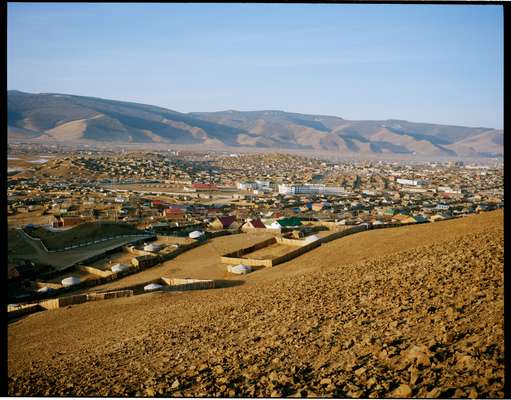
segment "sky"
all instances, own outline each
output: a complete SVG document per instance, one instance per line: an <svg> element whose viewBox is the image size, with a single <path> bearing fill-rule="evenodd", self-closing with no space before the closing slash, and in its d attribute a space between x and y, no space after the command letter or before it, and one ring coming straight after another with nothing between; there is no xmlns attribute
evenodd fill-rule
<svg viewBox="0 0 511 400"><path fill-rule="evenodd" d="M503 125L503 10L501 5L313 4L282 4L58 3L8 3L7 53L8 89L37 93L65 93L152 104L182 112L234 110L282 110L301 113L334 115L349 119L392 119L501 129Z"/></svg>

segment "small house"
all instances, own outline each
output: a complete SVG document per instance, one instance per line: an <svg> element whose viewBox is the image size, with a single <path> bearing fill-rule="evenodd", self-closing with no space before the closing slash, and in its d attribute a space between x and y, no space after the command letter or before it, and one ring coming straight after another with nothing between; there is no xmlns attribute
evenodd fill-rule
<svg viewBox="0 0 511 400"><path fill-rule="evenodd" d="M253 219L246 222L246 223L242 225L241 229L244 231L256 229L266 229L266 227L264 223L263 223L261 219Z"/></svg>
<svg viewBox="0 0 511 400"><path fill-rule="evenodd" d="M211 228L216 229L237 229L241 226L240 225L236 220L235 216L224 216L220 217L216 217L209 225Z"/></svg>
<svg viewBox="0 0 511 400"><path fill-rule="evenodd" d="M437 221L439 221L453 218L451 214L449 213L443 212L431 216L430 219L432 222Z"/></svg>
<svg viewBox="0 0 511 400"><path fill-rule="evenodd" d="M414 218L408 215L407 215L399 213L393 216L392 219L404 224L409 223L414 223L416 222Z"/></svg>
<svg viewBox="0 0 511 400"><path fill-rule="evenodd" d="M66 227L75 226L80 224L83 222L85 222L84 218L80 217L76 217L70 216L66 217L58 216L59 217L55 217L55 219L52 224L53 228Z"/></svg>

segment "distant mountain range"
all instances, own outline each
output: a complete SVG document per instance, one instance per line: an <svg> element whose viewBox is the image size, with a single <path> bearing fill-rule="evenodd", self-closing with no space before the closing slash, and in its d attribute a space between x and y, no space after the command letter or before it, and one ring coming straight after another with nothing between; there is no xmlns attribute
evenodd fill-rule
<svg viewBox="0 0 511 400"><path fill-rule="evenodd" d="M279 150L290 149L309 150L315 152L334 152L340 155L413 155L429 157L447 156L456 157L494 157L503 155L503 130L408 122L400 120L347 120L334 116L301 114L270 110L266 111L234 111L182 113L160 107L135 103L63 94L33 94L16 91L8 91L8 140L30 140L47 142L112 143L163 143L264 148Z"/></svg>

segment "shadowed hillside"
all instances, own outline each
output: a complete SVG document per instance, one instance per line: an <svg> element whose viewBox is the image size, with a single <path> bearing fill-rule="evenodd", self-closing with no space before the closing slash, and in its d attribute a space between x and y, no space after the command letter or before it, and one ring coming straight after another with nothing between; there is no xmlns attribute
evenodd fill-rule
<svg viewBox="0 0 511 400"><path fill-rule="evenodd" d="M46 142L131 143L170 143L180 145L198 144L220 148L227 146L268 149L281 149L328 152L343 155L398 155L436 157L490 157L503 156L503 131L486 128L475 128L411 122L399 120L373 121L351 121L334 116L302 114L271 110L246 112L231 110L218 112L182 113L150 105L80 96L57 94L32 94L15 91L8 91L8 132L10 140L33 140Z"/></svg>

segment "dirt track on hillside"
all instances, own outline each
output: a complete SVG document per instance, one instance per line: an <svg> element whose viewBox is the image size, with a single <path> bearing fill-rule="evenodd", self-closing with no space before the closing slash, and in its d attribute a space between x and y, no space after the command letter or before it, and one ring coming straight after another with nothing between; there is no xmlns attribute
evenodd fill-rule
<svg viewBox="0 0 511 400"><path fill-rule="evenodd" d="M231 288L183 293L159 293L85 304L33 315L9 325L9 395L86 395L257 396L444 397L503 397L503 229L502 212L452 222L362 233L332 242L288 263L249 275L245 284Z"/></svg>

